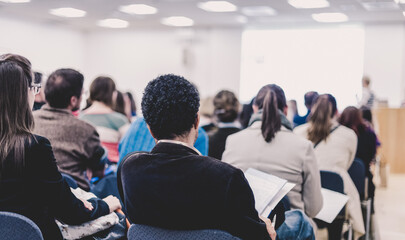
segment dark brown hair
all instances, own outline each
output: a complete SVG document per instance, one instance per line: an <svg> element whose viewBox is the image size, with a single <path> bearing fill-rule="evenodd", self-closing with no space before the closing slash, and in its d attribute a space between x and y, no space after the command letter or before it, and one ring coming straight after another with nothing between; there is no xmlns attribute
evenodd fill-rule
<svg viewBox="0 0 405 240"><path fill-rule="evenodd" d="M341 115L340 114L339 123L342 125L352 129L358 135L365 130L366 126L362 117L362 115L361 111L357 108L353 106L348 106L350 107L345 108Z"/></svg>
<svg viewBox="0 0 405 240"><path fill-rule="evenodd" d="M125 110L125 106L124 97L123 93L119 91L117 91L117 96L115 100L113 105L113 109L114 111L122 114L126 116Z"/></svg>
<svg viewBox="0 0 405 240"><path fill-rule="evenodd" d="M108 106L113 108L113 101L112 96L113 98L113 93L116 89L116 87L114 81L109 77L102 76L98 77L91 83L90 88L90 97L91 101L97 101L102 102Z"/></svg>
<svg viewBox="0 0 405 240"><path fill-rule="evenodd" d="M230 91L226 90L222 90L214 97L213 102L215 109L214 113L215 115L219 120L219 121L227 123L228 122L232 122L236 120L238 116L240 105L238 100L234 93Z"/></svg>
<svg viewBox="0 0 405 240"><path fill-rule="evenodd" d="M262 127L261 125L262 134L266 142L270 142L274 137L277 132L281 129L281 118L280 114L278 110L283 110L286 106L286 100L284 92L280 86L274 84L270 84L261 88L258 93L255 99L254 105L263 110L262 121Z"/></svg>
<svg viewBox="0 0 405 240"><path fill-rule="evenodd" d="M33 75L31 71L31 64L29 60L22 56L11 54L0 55L0 110L0 150L1 172L3 171L4 161L10 153L14 152L13 164L18 168L22 168L24 165L24 146L26 139L30 140L31 134L34 124L33 116L30 107L28 97L28 92L33 82Z"/></svg>
<svg viewBox="0 0 405 240"><path fill-rule="evenodd" d="M311 112L309 119L310 124L308 130L308 139L315 144L321 141L326 139L329 135L331 130L332 124L332 119L337 111L336 100L332 95L328 94L324 94L319 96L314 105Z"/></svg>

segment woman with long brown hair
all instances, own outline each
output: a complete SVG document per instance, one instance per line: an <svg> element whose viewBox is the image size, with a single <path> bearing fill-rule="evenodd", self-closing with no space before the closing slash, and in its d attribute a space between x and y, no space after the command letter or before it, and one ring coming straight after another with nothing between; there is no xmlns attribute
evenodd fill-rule
<svg viewBox="0 0 405 240"><path fill-rule="evenodd" d="M357 148L356 153L356 157L362 160L366 168L366 175L369 179L368 190L368 194L372 199L374 196L375 186L372 180L373 176L370 170L370 166L374 159L376 152L377 146L377 142L375 133L368 127L364 119L363 119L361 110L353 106L348 106L342 113L339 119L339 123L342 125L352 129L356 133L358 140Z"/></svg>
<svg viewBox="0 0 405 240"><path fill-rule="evenodd" d="M273 84L269 84L260 89L253 103L253 114L250 120L249 127L237 133L231 135L227 137L225 150L222 157L222 161L226 162L245 171L249 168L254 168L260 171L268 173L287 180L297 185L288 193L289 200L293 209L298 209L303 211L311 218L315 217L322 207L323 202L321 193L320 174L318 169L314 151L311 142L296 135L292 131L292 124L286 119L287 106L284 91L277 85Z"/></svg>
<svg viewBox="0 0 405 240"><path fill-rule="evenodd" d="M316 101L312 109L308 123L295 128L294 132L308 139L313 143L315 152L318 162L318 166L320 170L325 170L338 173L342 178L344 182L344 191L350 198L347 205L350 218L351 216L356 237L363 235L365 231L363 222L359 195L356 188L347 172L355 158L357 142L357 137L354 131L344 126L340 125L337 121L338 114L336 100L331 94L322 94Z"/></svg>
<svg viewBox="0 0 405 240"><path fill-rule="evenodd" d="M18 213L27 217L37 224L41 231L45 240L63 239L54 219L58 219L68 224L79 224L99 217L120 208L119 200L114 197L108 197L103 200L98 199L82 200L77 199L58 171L50 143L46 138L32 134L34 122L31 110L33 106L35 94L39 92L40 85L34 84L31 69L31 63L25 58L18 55L6 54L0 56L0 177L0 211L6 211Z"/></svg>

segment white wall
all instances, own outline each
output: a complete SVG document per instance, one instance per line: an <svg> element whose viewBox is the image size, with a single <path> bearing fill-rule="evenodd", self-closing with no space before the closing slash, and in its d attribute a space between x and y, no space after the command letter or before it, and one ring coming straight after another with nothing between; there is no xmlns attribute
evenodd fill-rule
<svg viewBox="0 0 405 240"><path fill-rule="evenodd" d="M85 70L86 76L90 80L101 74L112 76L116 81L121 90L130 90L134 92L139 103L144 88L148 82L161 74L173 73L182 75L197 85L203 97L215 94L219 89L226 88L239 92L241 30L233 29L203 29L192 32L180 32L175 30L143 31L99 31L86 34Z"/></svg>
<svg viewBox="0 0 405 240"><path fill-rule="evenodd" d="M84 55L83 52L84 47L83 36L81 32L65 29L61 29L61 27L50 25L33 24L26 22L11 20L0 18L0 30L2 33L0 39L0 54L7 53L14 53L22 55L26 57L31 61L34 70L38 70L48 74L58 68L65 67L69 67L83 70Z"/></svg>
<svg viewBox="0 0 405 240"><path fill-rule="evenodd" d="M121 90L131 90L135 93L139 104L143 89L149 81L160 74L171 73L183 75L197 85L203 97L214 94L219 90L225 88L239 93L241 54L241 41L242 29L198 29L191 33L180 33L175 29L141 31L125 30L102 30L85 33L68 29L64 26L44 24L37 24L14 20L0 18L0 29L4 33L0 39L0 53L12 52L21 54L27 57L32 61L34 69L49 73L58 68L65 67L71 67L82 71L86 77L86 86L88 86L93 78L101 74L111 75L116 81L118 86ZM372 87L380 99L388 99L391 106L399 106L405 95L405 24L392 24L388 25L365 25L364 73L370 76L372 80Z"/></svg>
<svg viewBox="0 0 405 240"><path fill-rule="evenodd" d="M371 86L379 99L386 99L391 107L398 107L404 99L405 69L405 25L401 24L396 25L370 25L365 26L365 43L364 74L370 76L372 82Z"/></svg>

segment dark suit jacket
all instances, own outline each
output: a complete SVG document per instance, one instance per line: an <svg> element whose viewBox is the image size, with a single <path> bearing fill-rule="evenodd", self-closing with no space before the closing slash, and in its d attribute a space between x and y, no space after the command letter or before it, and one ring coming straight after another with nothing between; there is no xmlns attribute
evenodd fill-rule
<svg viewBox="0 0 405 240"><path fill-rule="evenodd" d="M6 211L18 213L27 217L37 224L41 231L45 240L53 240L62 239L62 236L55 222L56 218L68 224L80 224L98 217L109 213L109 207L105 202L99 199L91 199L90 201L94 207L93 211L89 211L80 200L75 197L67 184L63 179L57 168L55 160L50 143L47 139L39 136L35 136L25 143L25 165L23 169L16 169L15 164L14 153L11 151L3 162L3 166L1 170L0 193L0 211Z"/></svg>
<svg viewBox="0 0 405 240"><path fill-rule="evenodd" d="M235 127L228 127L226 128L220 128L214 133L209 137L209 151L208 155L211 157L221 160L222 159L222 155L225 149L226 140L228 136L235 133L240 131L240 129Z"/></svg>
<svg viewBox="0 0 405 240"><path fill-rule="evenodd" d="M246 180L242 171L227 164L212 158L198 155L193 149L179 144L162 142L156 145L150 153L134 153L129 155L122 161L118 175L119 188L126 210L127 217L131 223L150 225L170 229L221 229L243 239L270 239L265 225L259 218L256 210L252 191Z"/></svg>

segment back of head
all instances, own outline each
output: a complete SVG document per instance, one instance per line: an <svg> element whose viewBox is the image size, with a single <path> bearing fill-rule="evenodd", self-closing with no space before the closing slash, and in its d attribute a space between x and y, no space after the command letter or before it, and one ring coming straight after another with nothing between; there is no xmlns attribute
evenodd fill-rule
<svg viewBox="0 0 405 240"><path fill-rule="evenodd" d="M308 110L310 110L319 96L319 94L318 93L314 91L309 91L311 92L307 92L304 96L305 106L306 106Z"/></svg>
<svg viewBox="0 0 405 240"><path fill-rule="evenodd" d="M270 142L274 137L277 132L281 129L281 117L279 111L283 111L287 105L285 96L284 92L280 86L274 84L270 84L261 88L258 93L255 99L254 105L259 109L263 110L262 121L262 127L261 125L262 134L266 142Z"/></svg>
<svg viewBox="0 0 405 240"><path fill-rule="evenodd" d="M39 72L34 72L34 83L38 83L38 84L42 83L43 74Z"/></svg>
<svg viewBox="0 0 405 240"><path fill-rule="evenodd" d="M214 113L220 122L224 122L226 123L233 122L237 119L240 107L239 101L233 92L226 90L222 90L215 96L213 100L213 104L215 109Z"/></svg>
<svg viewBox="0 0 405 240"><path fill-rule="evenodd" d="M335 98L329 94L325 94L319 96L314 105L312 109L309 121L310 125L308 129L308 139L315 144L327 138L330 132L332 125L332 120L336 112L337 107Z"/></svg>
<svg viewBox="0 0 405 240"><path fill-rule="evenodd" d="M113 94L116 89L116 87L114 81L109 77L99 76L101 77L98 77L91 83L90 88L90 100L93 101L97 101L101 102L110 107L113 107Z"/></svg>
<svg viewBox="0 0 405 240"><path fill-rule="evenodd" d="M363 106L359 109L361 110L363 119L369 122L370 123L372 123L373 117L372 119L372 114L371 109L365 106Z"/></svg>
<svg viewBox="0 0 405 240"><path fill-rule="evenodd" d="M196 122L198 114L200 100L198 91L192 84L183 77L171 74L160 76L148 83L148 84L144 91L141 106L145 121L148 125L153 135L157 139L173 139L179 136L184 136L188 134Z"/></svg>
<svg viewBox="0 0 405 240"><path fill-rule="evenodd" d="M131 92L126 92L126 94L128 97L130 101L130 104L131 114L134 115L136 114L136 107L135 100Z"/></svg>
<svg viewBox="0 0 405 240"><path fill-rule="evenodd" d="M16 165L22 164L24 153L24 142L28 136L30 136L34 123L28 96L29 90L33 85L33 75L31 71L31 64L28 59L18 55L10 54L0 55L0 141L0 161L2 162L13 149L14 151L14 158Z"/></svg>
<svg viewBox="0 0 405 240"><path fill-rule="evenodd" d="M211 96L209 97L208 97L201 99L200 104L200 110L199 108L200 115L210 119L214 116L214 110L215 112L213 101L214 98Z"/></svg>
<svg viewBox="0 0 405 240"><path fill-rule="evenodd" d="M120 114L126 115L125 110L125 105L124 96L122 92L118 91L117 90L117 95L113 105L113 109L115 112L122 113Z"/></svg>
<svg viewBox="0 0 405 240"><path fill-rule="evenodd" d="M67 108L71 102L71 99L74 95L77 99L81 98L84 79L83 75L77 71L72 69L58 69L50 75L46 83L45 90L45 97L48 103L51 107L58 108Z"/></svg>
<svg viewBox="0 0 405 240"><path fill-rule="evenodd" d="M370 78L368 76L364 76L362 79L363 88L364 87L369 87L369 86L371 82Z"/></svg>
<svg viewBox="0 0 405 240"><path fill-rule="evenodd" d="M361 113L361 111L357 108L353 106L348 106L350 107L345 108L341 115L340 114L339 123L344 126L345 126L354 130L357 135L365 129L365 125L362 118Z"/></svg>

